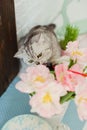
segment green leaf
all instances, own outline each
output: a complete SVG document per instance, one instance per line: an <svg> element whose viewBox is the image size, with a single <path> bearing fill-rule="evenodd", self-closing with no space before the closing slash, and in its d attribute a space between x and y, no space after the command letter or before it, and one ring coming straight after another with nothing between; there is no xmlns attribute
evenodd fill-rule
<svg viewBox="0 0 87 130"><path fill-rule="evenodd" d="M53 71L49 71L53 74L55 74L55 72Z"/></svg>
<svg viewBox="0 0 87 130"><path fill-rule="evenodd" d="M36 94L35 90L34 92L28 94L32 97L35 93Z"/></svg>
<svg viewBox="0 0 87 130"><path fill-rule="evenodd" d="M75 64L76 64L77 60L74 61L73 59L70 59L70 62L68 66L68 70L70 68Z"/></svg>
<svg viewBox="0 0 87 130"><path fill-rule="evenodd" d="M85 68L83 70L84 73L87 74L87 66L85 66Z"/></svg>
<svg viewBox="0 0 87 130"><path fill-rule="evenodd" d="M75 92L68 92L68 93L60 98L60 103L63 104L63 103L68 101L74 98L75 96Z"/></svg>

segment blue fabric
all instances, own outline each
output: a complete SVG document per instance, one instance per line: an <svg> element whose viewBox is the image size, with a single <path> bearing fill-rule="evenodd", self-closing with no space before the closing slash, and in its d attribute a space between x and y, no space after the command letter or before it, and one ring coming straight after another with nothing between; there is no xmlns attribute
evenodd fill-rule
<svg viewBox="0 0 87 130"><path fill-rule="evenodd" d="M29 103L29 98L28 94L24 94L20 92L17 89L16 91L15 84L20 80L18 79L20 78L16 77L9 86L5 93L1 96L0 101L0 130L1 130L2 126L10 119L15 116L23 114L29 114L30 110ZM75 102L71 102L68 108L62 121L66 124L68 124L70 126L71 130L82 130L83 127L85 122L81 122L78 117L75 104L73 103Z"/></svg>
<svg viewBox="0 0 87 130"><path fill-rule="evenodd" d="M73 101L71 102L70 102L69 106L66 112L62 121L63 122L68 125L71 129L72 130L82 130L82 129L84 126L85 122L80 120L78 116L77 110L75 105Z"/></svg>
<svg viewBox="0 0 87 130"><path fill-rule="evenodd" d="M30 110L29 103L29 96L26 94L24 94L20 92L17 90L16 91L15 84L20 80L18 79L20 78L16 77L9 86L6 92L1 96L0 101L0 130L1 130L2 126L10 119L15 116L23 114L28 114Z"/></svg>

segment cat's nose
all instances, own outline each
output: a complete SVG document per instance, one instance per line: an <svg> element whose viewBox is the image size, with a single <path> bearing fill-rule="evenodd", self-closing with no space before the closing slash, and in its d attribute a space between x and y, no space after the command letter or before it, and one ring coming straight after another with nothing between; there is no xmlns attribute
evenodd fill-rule
<svg viewBox="0 0 87 130"><path fill-rule="evenodd" d="M35 62L37 66L38 65L41 63L37 61Z"/></svg>

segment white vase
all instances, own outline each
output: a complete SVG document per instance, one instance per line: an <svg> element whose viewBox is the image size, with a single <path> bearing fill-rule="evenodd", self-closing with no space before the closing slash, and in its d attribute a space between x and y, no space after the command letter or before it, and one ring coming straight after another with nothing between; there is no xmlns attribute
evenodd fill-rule
<svg viewBox="0 0 87 130"><path fill-rule="evenodd" d="M52 129L53 130L70 130L70 128L66 125L62 123L61 124L61 120L62 120L67 109L69 104L69 102L65 102L67 103L64 103L63 109L63 113L60 115L54 115L53 117L49 118L45 118L46 121L51 125Z"/></svg>
<svg viewBox="0 0 87 130"><path fill-rule="evenodd" d="M58 115L55 115L50 118L44 118L40 116L42 118L49 123L52 128L52 130L70 130L70 127L69 129L68 125L61 123L61 119L62 120L67 109L70 102L69 101L63 104L63 110L62 114ZM39 116L36 112L35 115ZM31 98L30 95L29 97Z"/></svg>

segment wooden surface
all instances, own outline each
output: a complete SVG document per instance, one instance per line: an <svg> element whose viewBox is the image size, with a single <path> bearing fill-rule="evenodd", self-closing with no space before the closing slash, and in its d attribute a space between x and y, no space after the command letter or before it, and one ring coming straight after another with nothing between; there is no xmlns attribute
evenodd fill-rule
<svg viewBox="0 0 87 130"><path fill-rule="evenodd" d="M12 0L0 0L0 95L4 92L9 84L16 75L18 73L19 69L19 61L13 57L17 50L17 40L16 35L15 20L14 5L14 1Z"/></svg>

